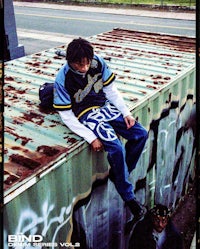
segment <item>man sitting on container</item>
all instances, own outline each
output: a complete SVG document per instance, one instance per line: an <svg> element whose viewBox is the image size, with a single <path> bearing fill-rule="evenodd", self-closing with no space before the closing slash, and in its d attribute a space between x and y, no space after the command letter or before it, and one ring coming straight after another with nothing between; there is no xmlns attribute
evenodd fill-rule
<svg viewBox="0 0 200 249"><path fill-rule="evenodd" d="M183 249L182 237L173 224L170 218L171 211L164 205L158 204L151 210L145 215L144 219L136 224L130 239L129 244L129 249Z"/></svg>
<svg viewBox="0 0 200 249"><path fill-rule="evenodd" d="M74 40L67 46L66 57L67 63L61 68L57 75L54 86L54 108L58 110L62 120L66 125L70 129L75 133L84 138L91 145L93 150L97 152L104 150L108 153L108 160L111 166L110 177L114 183L117 190L132 212L136 221L140 219L144 214L144 207L137 202L133 191L133 187L128 179L129 175L135 167L144 147L147 137L147 132L132 116L116 88L114 84L115 75L111 71L103 59L94 53L91 43L84 39L79 38ZM128 140L125 147L119 139L118 134Z"/></svg>

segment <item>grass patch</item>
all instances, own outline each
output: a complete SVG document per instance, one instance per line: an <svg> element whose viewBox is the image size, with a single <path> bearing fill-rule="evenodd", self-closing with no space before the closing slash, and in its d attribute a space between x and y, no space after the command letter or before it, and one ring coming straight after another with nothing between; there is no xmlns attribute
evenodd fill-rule
<svg viewBox="0 0 200 249"><path fill-rule="evenodd" d="M64 3L65 1L68 2L86 3L101 4L99 3L106 4L110 4L133 5L148 5L167 6L185 6L187 7L196 6L196 0L70 0L62 0Z"/></svg>
<svg viewBox="0 0 200 249"><path fill-rule="evenodd" d="M56 3L81 4L90 4L97 5L101 4L106 5L112 4L121 5L135 5L144 7L144 5L149 6L147 5L163 6L167 6L171 7L175 6L186 7L195 7L196 5L196 0L27 0L25 1L31 2L51 2ZM23 1L25 0L15 0L18 1Z"/></svg>
<svg viewBox="0 0 200 249"><path fill-rule="evenodd" d="M195 6L196 4L196 0L164 0L132 0L101 0L98 2L107 3L125 4L144 4L159 5L182 6Z"/></svg>

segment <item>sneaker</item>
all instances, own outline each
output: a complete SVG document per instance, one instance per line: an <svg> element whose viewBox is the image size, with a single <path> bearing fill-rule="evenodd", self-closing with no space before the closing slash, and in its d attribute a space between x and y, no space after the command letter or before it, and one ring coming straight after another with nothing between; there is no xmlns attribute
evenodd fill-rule
<svg viewBox="0 0 200 249"><path fill-rule="evenodd" d="M136 199L133 199L133 200L126 202L126 203L134 217L129 220L125 225L125 235L130 233L133 228L137 223L143 219L147 211L145 207L138 203Z"/></svg>
<svg viewBox="0 0 200 249"><path fill-rule="evenodd" d="M144 216L146 212L146 208L144 207L143 207L135 198L131 200L126 202L126 203L129 208L131 212L134 216L135 221L139 220Z"/></svg>
<svg viewBox="0 0 200 249"><path fill-rule="evenodd" d="M111 168L110 168L109 172L109 176L108 176L110 180L110 181L114 182L114 174Z"/></svg>

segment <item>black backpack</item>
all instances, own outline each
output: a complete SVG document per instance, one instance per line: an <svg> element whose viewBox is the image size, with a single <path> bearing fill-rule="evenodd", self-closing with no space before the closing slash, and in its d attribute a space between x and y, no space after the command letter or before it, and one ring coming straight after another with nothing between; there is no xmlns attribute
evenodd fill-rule
<svg viewBox="0 0 200 249"><path fill-rule="evenodd" d="M47 109L53 109L53 95L54 83L44 83L44 84L40 86L39 91L40 107Z"/></svg>

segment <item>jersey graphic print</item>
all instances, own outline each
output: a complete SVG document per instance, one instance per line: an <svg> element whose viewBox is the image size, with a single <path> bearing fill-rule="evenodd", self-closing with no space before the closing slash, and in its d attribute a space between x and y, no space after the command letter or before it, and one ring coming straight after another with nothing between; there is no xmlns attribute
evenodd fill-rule
<svg viewBox="0 0 200 249"><path fill-rule="evenodd" d="M99 138L100 138L105 141L112 141L118 138L114 130L110 124L107 122L114 120L120 116L122 114L116 108L116 107L107 102L106 105L100 108L94 109L88 114L86 119L83 123L89 128L98 134Z"/></svg>
<svg viewBox="0 0 200 249"><path fill-rule="evenodd" d="M89 93L91 90L93 86L94 88L95 93L99 93L99 92L103 87L103 83L101 79L99 80L97 80L99 75L100 77L101 75L101 73L98 74L94 75L94 77L90 76L92 75L87 75L88 83L84 89L79 89L78 92L75 93L74 96L76 103L78 103L82 102L82 101Z"/></svg>
<svg viewBox="0 0 200 249"><path fill-rule="evenodd" d="M96 55L95 54L88 71L83 75L76 71L67 63L61 68L56 78L54 92L54 108L61 111L64 110L72 110L75 115L78 119L84 114L94 108L101 107L105 105L106 99L104 88L113 82L115 78L115 74L111 71L107 65L104 60Z"/></svg>

